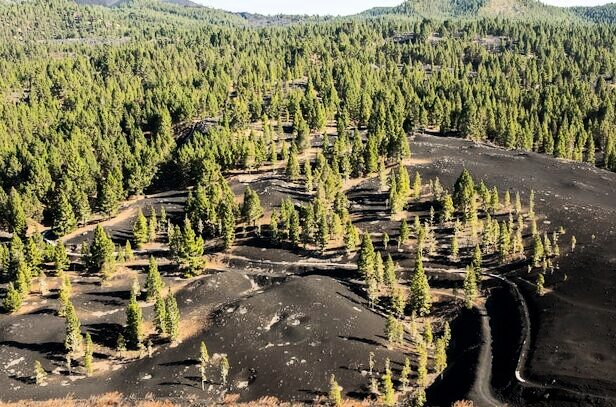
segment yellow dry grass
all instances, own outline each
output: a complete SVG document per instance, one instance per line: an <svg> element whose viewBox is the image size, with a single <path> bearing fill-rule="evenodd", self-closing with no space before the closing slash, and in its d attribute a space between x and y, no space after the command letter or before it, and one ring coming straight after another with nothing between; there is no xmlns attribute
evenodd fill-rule
<svg viewBox="0 0 616 407"><path fill-rule="evenodd" d="M162 398L160 399L155 399L148 397L142 400L128 400L120 392L113 392L91 397L86 400L82 400L74 399L69 396L65 398L53 399L45 401L23 401L12 403L6 403L0 402L0 407L173 407L185 405L191 405L189 400L177 402ZM237 394L226 394L221 402L216 403L212 401L212 405L225 406L250 407L299 407L306 404L296 403L284 402L272 396L268 396L249 402L239 402L240 396ZM342 403L342 407L361 407L370 405L369 401L362 401L345 399ZM314 405L326 405L328 400L324 397L319 397L314 401ZM455 407L472 407L472 404L468 405L462 404Z"/></svg>

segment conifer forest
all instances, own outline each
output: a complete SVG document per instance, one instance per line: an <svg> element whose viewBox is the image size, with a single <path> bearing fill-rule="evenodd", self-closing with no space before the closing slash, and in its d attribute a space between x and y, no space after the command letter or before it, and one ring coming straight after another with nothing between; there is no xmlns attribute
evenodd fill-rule
<svg viewBox="0 0 616 407"><path fill-rule="evenodd" d="M556 7L534 0L409 0L395 7L377 7L349 16L260 14L224 11L186 0L0 0L0 406L389 406L616 406L616 2L602 6Z"/></svg>

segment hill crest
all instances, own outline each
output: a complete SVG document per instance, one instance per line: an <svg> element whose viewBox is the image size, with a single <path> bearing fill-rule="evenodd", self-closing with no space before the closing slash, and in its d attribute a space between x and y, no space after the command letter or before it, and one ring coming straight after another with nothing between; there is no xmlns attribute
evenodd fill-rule
<svg viewBox="0 0 616 407"><path fill-rule="evenodd" d="M360 14L366 16L399 15L422 18L434 18L439 19L484 17L489 18L530 19L551 19L560 20L569 19L576 20L580 19L595 22L614 23L616 19L616 3L611 3L603 6L566 8L543 4L538 0L408 0L397 6L372 8Z"/></svg>

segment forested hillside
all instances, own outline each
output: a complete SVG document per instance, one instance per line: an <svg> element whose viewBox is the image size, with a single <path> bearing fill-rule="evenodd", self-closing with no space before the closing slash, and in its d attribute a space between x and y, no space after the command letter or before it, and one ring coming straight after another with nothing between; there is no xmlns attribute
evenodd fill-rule
<svg viewBox="0 0 616 407"><path fill-rule="evenodd" d="M6 119L0 123L4 223L7 230L24 231L24 217L51 226L59 234L66 233L96 212L111 214L123 198L147 190L163 163L186 156L182 149L175 152L174 125L208 117L217 119L222 132L239 138L249 123L268 117L282 123L290 118L297 133L321 131L327 123L337 121L339 128L366 127L379 150L391 149L390 139L422 128L497 143L506 147L536 151L616 169L614 70L616 66L616 29L611 25L545 23L540 26L527 22L488 19L444 22L395 18L366 19L344 18L278 27L249 27L241 17L209 9L138 0L111 8L79 6L69 0L33 1L0 5L2 46L0 111ZM242 166L248 153L260 157L272 141L251 137L220 154L225 157L225 167ZM364 163L354 158L352 172L365 172ZM462 3L452 2L446 7L458 9ZM487 6L478 2L466 11Z"/></svg>
<svg viewBox="0 0 616 407"><path fill-rule="evenodd" d="M616 292L611 282L616 248L616 137L616 25L610 23L613 7L561 9L530 0L417 0L348 17L266 16L225 12L177 0L84 0L90 5L68 0L0 1L0 400L17 402L72 396L92 403L138 405L168 398L181 404L316 405L468 405L556 406L590 404L616 399L613 311Z"/></svg>
<svg viewBox="0 0 616 407"><path fill-rule="evenodd" d="M578 7L572 8L573 12L578 15L582 16L587 19L594 22L601 23L607 23L614 24L616 21L616 3L611 3L603 6L589 7Z"/></svg>
<svg viewBox="0 0 616 407"><path fill-rule="evenodd" d="M515 0L511 1L497 0L438 0L434 1L418 0L408 0L398 6L377 8L365 11L363 15L403 15L411 17L442 19L458 18L499 17L516 19L520 18L538 20L550 19L549 20L572 18L572 15L562 8L544 5L537 0Z"/></svg>

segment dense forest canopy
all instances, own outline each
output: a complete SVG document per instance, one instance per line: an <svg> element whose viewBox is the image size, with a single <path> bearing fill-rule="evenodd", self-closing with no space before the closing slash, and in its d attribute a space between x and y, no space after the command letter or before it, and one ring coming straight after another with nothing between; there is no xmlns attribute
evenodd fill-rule
<svg viewBox="0 0 616 407"><path fill-rule="evenodd" d="M96 212L112 215L122 199L150 189L162 172L177 173L186 185L200 181L212 163L223 170L261 163L281 132L279 125L292 125L296 135L321 132L329 123L341 133L357 128L368 129L368 140L359 140L359 148L389 151L392 159L403 135L422 129L496 143L510 149L523 149L586 162L616 171L616 25L585 22L577 18L561 19L561 10L555 17L537 21L483 17L468 19L419 18L406 12L381 13L377 18L362 16L261 25L236 15L201 7L186 7L154 1L130 0L113 7L85 6L66 0L28 0L19 3L0 3L0 178L3 229L22 233L25 229L24 217L51 227L61 236ZM497 2L483 1L438 1L448 15L481 13ZM192 132L178 139L179 129L204 118L216 119L217 125L207 134ZM613 7L567 11L602 21L609 20ZM256 134L245 130L254 122L264 122L268 131ZM400 7L419 7L418 1ZM519 3L531 7L531 0Z"/></svg>

